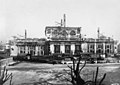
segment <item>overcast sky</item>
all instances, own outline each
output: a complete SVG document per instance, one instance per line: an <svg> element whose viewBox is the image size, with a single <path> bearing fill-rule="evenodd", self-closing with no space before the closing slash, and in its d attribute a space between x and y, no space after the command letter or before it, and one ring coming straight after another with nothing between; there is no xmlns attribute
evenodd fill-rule
<svg viewBox="0 0 120 85"><path fill-rule="evenodd" d="M28 37L35 38L40 38L45 37L45 33L44 31L46 26L51 26L56 25L55 21L59 22L63 16L64 12L66 15L67 20L66 24L67 26L78 27L82 27L82 33L87 35L87 37L97 37L97 30L99 26L100 28L100 32L106 35L112 37L112 35L114 39L120 40L120 0L0 0L0 40L5 40L11 37L12 36L19 34L20 35L24 35L24 32L26 28L27 30Z"/></svg>

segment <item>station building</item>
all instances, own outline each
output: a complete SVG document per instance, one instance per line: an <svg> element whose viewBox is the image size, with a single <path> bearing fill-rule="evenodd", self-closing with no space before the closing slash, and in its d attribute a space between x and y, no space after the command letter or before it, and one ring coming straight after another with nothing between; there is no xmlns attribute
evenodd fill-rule
<svg viewBox="0 0 120 85"><path fill-rule="evenodd" d="M27 39L18 39L16 40L16 44L15 45L11 47L11 56L23 55L27 54L31 54L31 56L40 56L44 55L44 47L46 39L31 38L30 38L25 38Z"/></svg>
<svg viewBox="0 0 120 85"><path fill-rule="evenodd" d="M45 34L49 43L50 47L50 53L53 54L70 54L72 52L74 54L81 52L81 48L80 37L80 31L81 27L61 27L57 26L59 27L48 26L47 28L46 26L45 33Z"/></svg>
<svg viewBox="0 0 120 85"><path fill-rule="evenodd" d="M45 29L45 33L46 39L30 38L26 38L26 37L23 39L16 39L16 43L15 46L11 47L11 56L13 55L15 56L23 54L31 54L31 56L36 56L53 55L58 55L60 54L69 55L67 56L71 55L76 56L82 54L80 53L87 54L91 54L91 56L98 55L104 55L104 57L109 56L107 55L114 54L116 51L116 45L115 40L114 40L110 38L102 38L100 37L96 39L94 38L85 38L81 37L81 27L71 27L53 26L47 26Z"/></svg>
<svg viewBox="0 0 120 85"><path fill-rule="evenodd" d="M110 38L107 38L103 37L105 38L100 37L96 39L92 38L82 38L81 35L81 27L63 27L48 26L47 28L46 26L45 32L46 38L47 36L47 41L49 42L50 48L50 53L53 54L71 54L72 52L72 55L76 55L82 53L84 53L88 54L88 53L92 55L104 55L104 57L111 54L114 54L116 50L114 49L116 49L115 45L115 41L114 40Z"/></svg>

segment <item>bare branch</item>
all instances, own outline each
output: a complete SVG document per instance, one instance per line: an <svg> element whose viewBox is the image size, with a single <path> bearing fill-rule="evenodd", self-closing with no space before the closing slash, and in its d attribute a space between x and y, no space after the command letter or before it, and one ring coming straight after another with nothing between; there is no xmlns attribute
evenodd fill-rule
<svg viewBox="0 0 120 85"><path fill-rule="evenodd" d="M85 66L86 66L86 59L84 64L79 71L79 74L82 70Z"/></svg>
<svg viewBox="0 0 120 85"><path fill-rule="evenodd" d="M12 81L13 75L11 75L10 81L10 85L12 85Z"/></svg>
<svg viewBox="0 0 120 85"><path fill-rule="evenodd" d="M101 85L106 76L106 73L105 73L99 84L100 85Z"/></svg>
<svg viewBox="0 0 120 85"><path fill-rule="evenodd" d="M73 57L73 70L75 70L75 61Z"/></svg>
<svg viewBox="0 0 120 85"><path fill-rule="evenodd" d="M73 69L73 67L72 66L67 65L72 71Z"/></svg>
<svg viewBox="0 0 120 85"><path fill-rule="evenodd" d="M95 79L95 85L96 85L97 81L98 73L99 67L97 67Z"/></svg>
<svg viewBox="0 0 120 85"><path fill-rule="evenodd" d="M78 72L79 68L81 57L79 57L79 60L77 64L76 70L77 70Z"/></svg>

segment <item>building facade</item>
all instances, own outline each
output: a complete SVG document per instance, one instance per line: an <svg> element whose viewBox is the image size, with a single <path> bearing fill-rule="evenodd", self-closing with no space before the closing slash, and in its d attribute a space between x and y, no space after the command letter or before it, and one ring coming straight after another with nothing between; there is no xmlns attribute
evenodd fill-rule
<svg viewBox="0 0 120 85"><path fill-rule="evenodd" d="M89 39L89 38L86 40L85 41L87 44L87 52L93 54L98 54L102 55L107 56L111 54L114 54L115 52L115 47L114 40L112 39L91 39L93 38Z"/></svg>
<svg viewBox="0 0 120 85"><path fill-rule="evenodd" d="M69 56L71 55L75 56L79 56L81 53L86 54L91 54L91 56L104 55L104 57L110 55L110 54L114 54L116 51L115 41L113 39L109 38L101 38L101 37L96 39L92 38L85 38L81 37L81 27L71 27L53 26L47 26L45 29L45 35L47 39L29 38L22 39L18 39L16 40L16 44L13 49L11 47L11 55L22 55L30 54L32 56L36 56L53 55L60 55L60 54Z"/></svg>
<svg viewBox="0 0 120 85"><path fill-rule="evenodd" d="M25 38L27 39L18 39L16 40L16 44L13 49L11 47L11 53L16 53L16 55L23 55L30 54L32 56L40 56L44 55L44 45L46 40L45 39L41 39L33 38L34 39L30 38ZM10 54L13 55L15 54Z"/></svg>
<svg viewBox="0 0 120 85"><path fill-rule="evenodd" d="M119 53L120 55L120 44L118 44L117 47L117 53Z"/></svg>
<svg viewBox="0 0 120 85"><path fill-rule="evenodd" d="M49 48L51 54L71 54L72 52L72 55L76 55L82 53L90 53L92 55L96 55L96 54L100 55L104 55L104 57L110 54L114 54L115 52L115 41L113 39L107 38L101 38L103 37L95 39L91 38L87 38L85 39L81 37L81 27L56 27L52 26L54 27L47 26L45 30L45 34L48 40L50 46L50 50Z"/></svg>
<svg viewBox="0 0 120 85"><path fill-rule="evenodd" d="M74 54L80 53L81 51L80 37L80 33L81 27L58 27L60 26L56 27L51 27L53 26L49 27L51 26L47 27L46 26L45 33L45 34L48 40L50 47L50 53L53 54L68 54L68 55L72 52Z"/></svg>

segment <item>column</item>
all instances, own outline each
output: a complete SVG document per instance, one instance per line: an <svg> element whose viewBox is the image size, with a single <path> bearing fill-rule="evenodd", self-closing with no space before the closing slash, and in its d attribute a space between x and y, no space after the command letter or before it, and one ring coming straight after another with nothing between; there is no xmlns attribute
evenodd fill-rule
<svg viewBox="0 0 120 85"><path fill-rule="evenodd" d="M105 43L103 43L103 53L105 53Z"/></svg>
<svg viewBox="0 0 120 85"><path fill-rule="evenodd" d="M35 49L35 54L37 57L38 53L38 46L36 46Z"/></svg>
<svg viewBox="0 0 120 85"><path fill-rule="evenodd" d="M75 44L71 44L71 50L73 53L74 55L75 49Z"/></svg>
<svg viewBox="0 0 120 85"><path fill-rule="evenodd" d="M30 46L28 46L28 52L30 55Z"/></svg>
<svg viewBox="0 0 120 85"><path fill-rule="evenodd" d="M96 55L97 47L97 43L95 38L94 47L94 51L96 59L97 57L97 53ZM95 62L96 64L97 62L97 58Z"/></svg>
<svg viewBox="0 0 120 85"><path fill-rule="evenodd" d="M96 47L96 43L95 41L94 48L94 52L96 55L97 45Z"/></svg>
<svg viewBox="0 0 120 85"><path fill-rule="evenodd" d="M28 46L25 46L25 53L28 54Z"/></svg>
<svg viewBox="0 0 120 85"><path fill-rule="evenodd" d="M17 51L19 55L20 53L20 48L21 47L17 46Z"/></svg>
<svg viewBox="0 0 120 85"><path fill-rule="evenodd" d="M87 48L87 43L82 43L81 46L83 53L86 53L88 49Z"/></svg>
<svg viewBox="0 0 120 85"><path fill-rule="evenodd" d="M44 50L42 48L42 54L40 55L44 55Z"/></svg>
<svg viewBox="0 0 120 85"><path fill-rule="evenodd" d="M114 52L114 48L115 48L113 43L112 45L111 43L111 49L113 54Z"/></svg>
<svg viewBox="0 0 120 85"><path fill-rule="evenodd" d="M113 49L113 53L117 53L117 48L118 50L117 45L114 44L113 47L114 45Z"/></svg>
<svg viewBox="0 0 120 85"><path fill-rule="evenodd" d="M54 53L54 44L50 44L50 52L53 53Z"/></svg>
<svg viewBox="0 0 120 85"><path fill-rule="evenodd" d="M66 45L62 44L60 46L60 52L65 53L65 46Z"/></svg>
<svg viewBox="0 0 120 85"><path fill-rule="evenodd" d="M90 47L91 45L90 42L88 48L89 46L89 54L91 49Z"/></svg>
<svg viewBox="0 0 120 85"><path fill-rule="evenodd" d="M112 45L110 43L110 55L112 52Z"/></svg>
<svg viewBox="0 0 120 85"><path fill-rule="evenodd" d="M38 46L38 55L41 55L41 46Z"/></svg>
<svg viewBox="0 0 120 85"><path fill-rule="evenodd" d="M41 46L39 46L37 47L38 51L38 56L41 55Z"/></svg>

